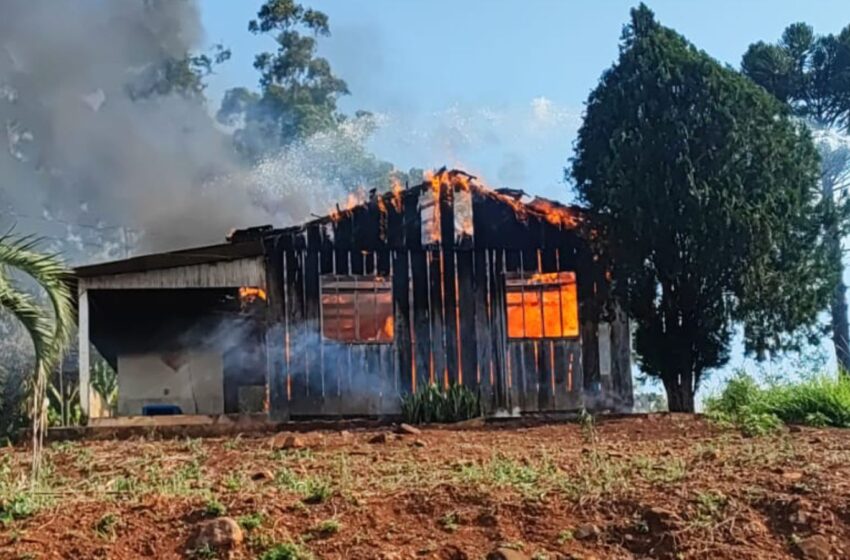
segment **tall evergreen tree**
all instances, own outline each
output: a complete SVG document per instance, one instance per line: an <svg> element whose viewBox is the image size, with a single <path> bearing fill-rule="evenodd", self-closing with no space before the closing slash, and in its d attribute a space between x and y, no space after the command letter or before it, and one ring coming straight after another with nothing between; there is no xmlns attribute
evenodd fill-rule
<svg viewBox="0 0 850 560"><path fill-rule="evenodd" d="M753 43L744 54L741 67L744 73L779 99L789 105L794 114L808 121L820 135L836 129L846 134L850 131L850 26L846 27L837 35L816 36L812 27L802 23L795 23L787 27L778 44ZM845 217L848 211L846 196L840 193L850 187L850 157L845 146L821 138L817 145L821 154L821 179L822 195L831 212ZM841 371L850 372L850 325L846 295L847 288L840 275L830 301L832 339ZM833 219L826 225L831 259L834 267L843 271L842 246L842 219Z"/></svg>
<svg viewBox="0 0 850 560"><path fill-rule="evenodd" d="M824 210L817 192L818 158L808 130L791 119L781 103L742 75L718 63L674 31L660 25L645 4L632 11L630 24L624 29L618 62L606 71L587 102L586 117L580 130L572 170L580 197L598 217L603 243L613 262L614 287L636 325L635 346L642 371L663 381L671 411L694 411L694 394L709 371L726 364L735 324L742 324L747 349L761 356L798 345L804 335L816 336L818 310L823 308L836 279L821 231Z"/></svg>

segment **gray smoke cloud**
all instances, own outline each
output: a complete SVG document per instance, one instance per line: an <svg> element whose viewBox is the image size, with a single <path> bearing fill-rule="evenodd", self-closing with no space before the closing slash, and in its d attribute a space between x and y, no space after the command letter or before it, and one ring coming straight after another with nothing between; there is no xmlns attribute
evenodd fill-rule
<svg viewBox="0 0 850 560"><path fill-rule="evenodd" d="M0 3L0 227L46 236L74 263L124 256L132 252L167 249L222 241L228 229L270 223L283 226L315 212L327 210L343 188L327 171L329 155L359 140L356 120L347 128L312 138L248 170L236 158L228 132L218 127L203 104L176 94L136 97L130 92L148 87L159 75L164 62L198 50L204 38L197 4L192 0L86 0L8 0Z"/></svg>

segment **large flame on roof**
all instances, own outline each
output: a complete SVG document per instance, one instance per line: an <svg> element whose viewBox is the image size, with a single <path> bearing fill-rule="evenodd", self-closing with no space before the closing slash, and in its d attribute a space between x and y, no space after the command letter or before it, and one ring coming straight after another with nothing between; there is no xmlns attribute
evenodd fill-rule
<svg viewBox="0 0 850 560"><path fill-rule="evenodd" d="M515 191L519 195L507 194L491 189L475 176L459 170L447 170L443 168L436 171L425 171L423 187L430 188L435 214L434 227L439 227L439 201L444 197L446 192L468 192L498 200L512 209L519 219L524 220L531 216L540 217L553 225L567 229L571 229L581 226L582 216L578 210L545 198L537 197L528 202L521 200L522 191ZM403 212L403 196L404 188L398 179L393 176L389 192L377 194L373 199L382 214L386 214L391 209L398 213ZM362 187L348 194L345 201L336 205L329 213L330 219L335 222L340 220L342 216L348 214L355 208L370 202L366 190ZM471 232L471 222L468 228L460 228ZM435 232L434 238L439 240L439 234Z"/></svg>

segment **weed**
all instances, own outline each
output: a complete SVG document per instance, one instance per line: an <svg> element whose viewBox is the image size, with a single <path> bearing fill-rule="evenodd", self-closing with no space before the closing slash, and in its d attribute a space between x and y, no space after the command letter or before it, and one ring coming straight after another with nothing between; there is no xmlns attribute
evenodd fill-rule
<svg viewBox="0 0 850 560"><path fill-rule="evenodd" d="M241 436L237 435L237 436L224 442L223 448L227 450L239 450L242 441Z"/></svg>
<svg viewBox="0 0 850 560"><path fill-rule="evenodd" d="M214 498L209 498L205 504L203 511L204 515L211 517L219 517L224 516L227 512L227 508L220 502Z"/></svg>
<svg viewBox="0 0 850 560"><path fill-rule="evenodd" d="M112 487L114 491L123 494L135 494L139 491L140 485L137 478L130 476L119 476L113 480Z"/></svg>
<svg viewBox="0 0 850 560"><path fill-rule="evenodd" d="M194 456L199 457L205 456L205 453L202 442L200 438L187 438L186 443L186 450Z"/></svg>
<svg viewBox="0 0 850 560"><path fill-rule="evenodd" d="M205 544L201 546L190 551L190 557L194 559L201 560L216 560L218 557L216 550L208 544Z"/></svg>
<svg viewBox="0 0 850 560"><path fill-rule="evenodd" d="M717 524L722 518L725 510L728 504L728 498L721 493L710 491L698 493L696 497L696 514L693 520L694 525L706 528L710 528Z"/></svg>
<svg viewBox="0 0 850 560"><path fill-rule="evenodd" d="M448 532L454 532L458 529L459 515L455 512L451 512L444 515L439 519L439 523L442 528Z"/></svg>
<svg viewBox="0 0 850 560"><path fill-rule="evenodd" d="M626 488L628 481L627 477L628 469L626 464L614 460L607 454L594 449L590 453L583 457L581 463L564 478L560 482L560 487L570 499L581 502L600 499L613 494Z"/></svg>
<svg viewBox="0 0 850 560"><path fill-rule="evenodd" d="M315 534L323 537L327 537L335 534L339 532L341 528L341 523L335 517L330 519L326 519L315 526L312 531Z"/></svg>
<svg viewBox="0 0 850 560"><path fill-rule="evenodd" d="M116 529L119 523L120 519L118 515L114 513L107 513L100 518L95 524L94 529L96 534L101 538L114 539L116 536Z"/></svg>
<svg viewBox="0 0 850 560"><path fill-rule="evenodd" d="M324 502L333 494L333 488L331 483L328 479L321 477L307 477L303 478L299 477L290 469L283 467L275 474L275 481L278 486L285 489L296 492L302 496L304 502L312 504Z"/></svg>
<svg viewBox="0 0 850 560"><path fill-rule="evenodd" d="M468 483L483 484L487 486L510 487L515 489L524 495L529 496L540 495L542 488L541 482L542 476L539 470L530 465L523 464L513 459L497 454L486 463L482 465L465 465L461 467L460 479Z"/></svg>
<svg viewBox="0 0 850 560"><path fill-rule="evenodd" d="M264 520L263 514L259 513L253 513L246 515L240 516L237 520L238 524L244 529L250 531L259 528L262 524Z"/></svg>
<svg viewBox="0 0 850 560"><path fill-rule="evenodd" d="M40 507L33 494L25 490L21 490L7 498L0 500L0 521L5 525L17 520L28 518L36 513Z"/></svg>
<svg viewBox="0 0 850 560"><path fill-rule="evenodd" d="M671 458L660 460L655 460L644 456L640 456L634 459L633 464L640 475L647 481L653 483L674 483L683 480L687 475L687 466L684 460L680 458Z"/></svg>
<svg viewBox="0 0 850 560"><path fill-rule="evenodd" d="M304 547L292 542L288 542L275 545L269 548L258 557L258 560L312 560L313 556L311 552Z"/></svg>
<svg viewBox="0 0 850 560"><path fill-rule="evenodd" d="M583 407L579 415L579 422L581 429L582 438L585 444L590 445L595 445L598 441L594 417L585 409Z"/></svg>
<svg viewBox="0 0 850 560"><path fill-rule="evenodd" d="M569 529L565 529L558 534L557 539L558 544L562 545L574 540L574 535L573 531Z"/></svg>
<svg viewBox="0 0 850 560"><path fill-rule="evenodd" d="M314 477L309 477L304 482L304 487L302 491L303 495L303 502L311 504L315 504L324 502L332 495L333 489L330 481L324 478Z"/></svg>
<svg viewBox="0 0 850 560"><path fill-rule="evenodd" d="M231 492L235 492L240 490L246 486L247 481L244 473L240 472L231 472L224 478L223 483L224 487Z"/></svg>

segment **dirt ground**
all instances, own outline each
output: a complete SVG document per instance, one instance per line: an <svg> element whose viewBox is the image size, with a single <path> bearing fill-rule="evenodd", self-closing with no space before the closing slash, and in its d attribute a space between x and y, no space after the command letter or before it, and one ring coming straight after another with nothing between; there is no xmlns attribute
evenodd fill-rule
<svg viewBox="0 0 850 560"><path fill-rule="evenodd" d="M0 450L0 497L6 520L0 528L0 559L261 558L422 559L481 559L501 545L528 559L703 558L719 559L850 558L850 431L802 428L760 438L747 438L689 415L654 415L577 423L472 426L462 430L423 428L420 434L387 435L393 428L299 433L293 449L280 449L288 434L206 439L106 441L52 444L47 452L47 467L34 500L21 491L29 457L24 448ZM207 519L229 515L243 527L244 542L227 548L198 547L195 532ZM289 549L275 546L293 542Z"/></svg>

